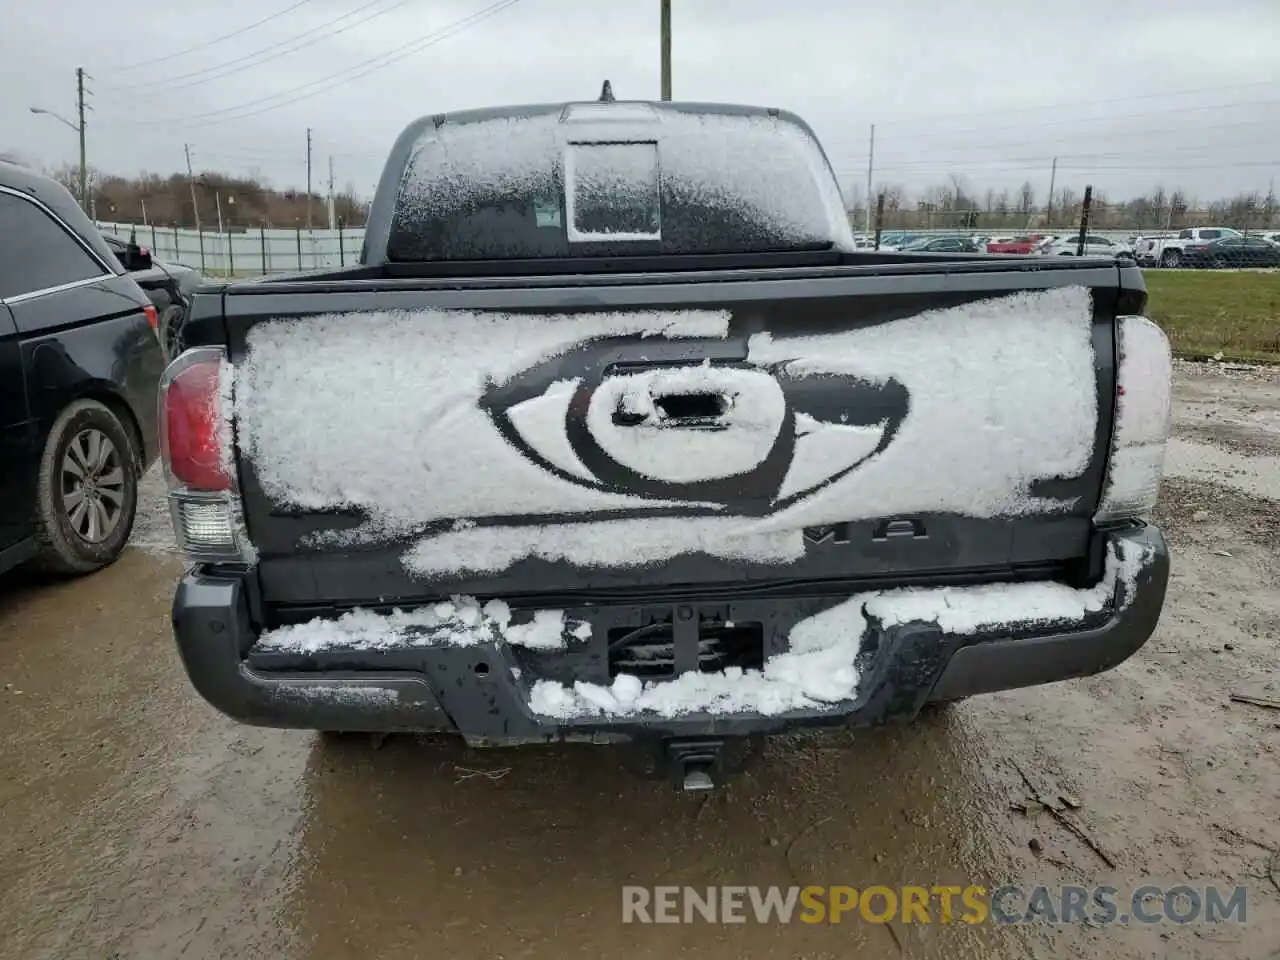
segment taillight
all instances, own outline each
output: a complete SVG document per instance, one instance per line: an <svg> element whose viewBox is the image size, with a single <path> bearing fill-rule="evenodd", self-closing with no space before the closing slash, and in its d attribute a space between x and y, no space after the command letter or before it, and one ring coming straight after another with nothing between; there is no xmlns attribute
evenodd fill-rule
<svg viewBox="0 0 1280 960"><path fill-rule="evenodd" d="M142 309L149 325L153 331L158 331L158 312L155 306L151 304L146 304Z"/></svg>
<svg viewBox="0 0 1280 960"><path fill-rule="evenodd" d="M241 504L232 466L231 369L221 348L199 348L186 351L170 364L161 380L159 401L161 451L169 492L174 529L181 549L191 560L252 562L253 552L243 529Z"/></svg>
<svg viewBox="0 0 1280 960"><path fill-rule="evenodd" d="M1154 509L1159 491L1170 419L1172 362L1168 339L1159 326L1144 317L1124 316L1117 319L1117 339L1118 355L1115 424L1103 497L1095 517L1096 522L1103 523L1144 517Z"/></svg>
<svg viewBox="0 0 1280 960"><path fill-rule="evenodd" d="M220 351L210 351L218 356L202 360L190 359L178 370L178 362L171 366L162 390L162 413L164 425L165 462L172 475L190 490L221 491L230 489L230 474L224 461L220 382L223 359Z"/></svg>

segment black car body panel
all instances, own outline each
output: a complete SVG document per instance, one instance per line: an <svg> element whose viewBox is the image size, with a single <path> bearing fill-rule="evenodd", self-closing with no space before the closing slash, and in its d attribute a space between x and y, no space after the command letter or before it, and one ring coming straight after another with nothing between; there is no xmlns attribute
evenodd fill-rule
<svg viewBox="0 0 1280 960"><path fill-rule="evenodd" d="M236 508L253 545L252 562L201 562L180 585L172 611L178 647L195 688L220 710L249 723L345 730L456 730L475 743L755 734L807 723L869 723L914 715L925 702L1086 674L1114 666L1142 645L1155 627L1169 572L1160 532L1140 522L1096 523L1106 487L1117 407L1118 317L1142 313L1147 294L1137 266L1109 259L859 252L803 234L792 248L766 229L751 233L738 250L717 223L703 249L688 249L688 224L678 225L672 251L640 229L631 240L573 244L557 211L500 189L481 219L502 234L479 237L476 223L415 223L432 198L401 200L423 139L455 122L447 115L418 121L397 141L374 203L361 266L341 271L201 287L185 331L188 345L221 348L234 371L248 367L264 331L300 331L329 350L367 321L448 325L498 317L531 330L550 320L571 328L604 316L713 314L724 321L724 334L672 338L628 333L589 335L485 384L475 401L485 429L501 434L502 451L568 484L579 482L517 429L510 411L564 383L572 386L563 423L565 442L589 475L584 491L633 497L626 508L580 507L439 514L393 533L359 537L375 513L350 501L291 500L265 465L239 446L235 452ZM909 517L867 504L836 504L855 519L802 525L785 511L891 446L917 399L895 376L794 375L753 356L753 343L879 334L928 317L930 335L957 336L948 325L976 303L1037 303L1070 296L1078 355L1072 387L1097 416L1078 433L1081 468L1043 475L1029 490L1038 503L1024 510L914 510ZM669 632L674 672L706 671L703 648L748 623L763 661L787 652L793 627L867 590L1041 582L1087 590L1102 581L1113 549L1140 550L1140 568L1094 616L949 634L934 622L873 629L860 648L858 694L837 704L768 716L748 712L557 720L529 709L535 682L607 684L616 675L613 634L656 625ZM776 383L782 407L775 443L748 469L672 482L607 455L586 420L592 399L613 377L694 367L714 371L762 371ZM578 523L649 518L694 522L707 517L782 524L803 537L803 549L784 560L737 556L695 546L651 563L597 563L527 552L480 573L465 564L426 573L406 562L411 546L461 529L514 537L522 524L566 531ZM258 645L267 631L362 610L420 609L458 595L505 602L517 618L552 608L591 627L589 642L548 654L507 644L499 637L464 647L428 642L387 650L284 651ZM884 432L874 453L811 484L789 487L801 418ZM421 496L436 509L461 479L423 471ZM325 383L283 398L300 431ZM727 112L755 123L800 125L782 111ZM344 406L325 413L360 416L361 392L344 386ZM706 412L685 414L690 429L731 429ZM1002 430L998 410L985 423L957 420L956 431ZM435 255L450 246L503 254L451 260ZM394 401L429 409L430 382ZM563 232L527 242L533 208L540 226ZM546 119L560 108L518 108L512 116ZM359 464L356 449L332 450L334 463ZM625 429L632 414L619 405L611 423ZM940 470L925 455L909 473ZM804 175L831 176L823 158ZM376 344L376 326L351 353ZM464 125L503 116L463 114Z"/></svg>
<svg viewBox="0 0 1280 960"><path fill-rule="evenodd" d="M122 266L133 280L146 292L154 305L162 312L171 305L177 305L185 312L202 280L198 271L190 267L152 259L151 266L145 269L129 269L125 266L128 244L116 236L105 236L104 240Z"/></svg>
<svg viewBox="0 0 1280 960"><path fill-rule="evenodd" d="M151 304L136 284L124 273L109 248L64 188L52 181L0 163L0 223L7 215L36 216L41 226L57 225L55 236L74 241L90 257L83 261L85 275L70 283L33 289L11 274L0 297L0 435L4 436L1 505L0 567L12 566L29 556L39 459L53 422L67 405L80 398L95 398L111 407L136 437L145 467L158 456L156 387L164 365L159 343L143 309ZM0 271L18 269L13 251L0 258ZM26 243L34 243L33 234L22 234Z"/></svg>

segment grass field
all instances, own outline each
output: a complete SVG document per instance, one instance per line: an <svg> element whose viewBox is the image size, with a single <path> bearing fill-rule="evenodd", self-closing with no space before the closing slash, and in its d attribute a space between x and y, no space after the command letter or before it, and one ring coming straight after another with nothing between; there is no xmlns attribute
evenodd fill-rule
<svg viewBox="0 0 1280 960"><path fill-rule="evenodd" d="M1184 356L1212 356L1221 351L1223 359L1258 360L1280 363L1280 272L1194 271L1149 270L1144 273L1149 294L1146 313L1166 330L1176 354Z"/></svg>

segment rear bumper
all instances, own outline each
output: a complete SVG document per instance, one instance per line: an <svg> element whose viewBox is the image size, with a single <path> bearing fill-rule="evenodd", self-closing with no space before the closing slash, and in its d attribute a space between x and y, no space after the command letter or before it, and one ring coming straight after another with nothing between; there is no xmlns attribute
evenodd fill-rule
<svg viewBox="0 0 1280 960"><path fill-rule="evenodd" d="M529 707L529 691L512 650L501 641L466 647L427 647L367 654L367 662L327 670L319 657L307 670L267 671L253 667L245 656L258 638L251 622L245 576L191 572L179 585L173 607L174 632L181 658L197 692L223 713L249 724L340 731L457 731L476 744L510 744L570 739L607 740L649 737L733 736L775 732L798 726L830 724L864 725L914 717L926 703L1090 675L1117 666L1144 644L1156 627L1166 591L1169 563L1164 539L1154 527L1139 527L1111 534L1141 550L1146 557L1129 596L1119 584L1112 611L1099 620L1038 632L1031 630L975 636L945 634L936 624L914 623L883 629L866 641L859 659L861 678L856 698L822 708L767 716L754 713L659 715L561 720L534 714Z"/></svg>

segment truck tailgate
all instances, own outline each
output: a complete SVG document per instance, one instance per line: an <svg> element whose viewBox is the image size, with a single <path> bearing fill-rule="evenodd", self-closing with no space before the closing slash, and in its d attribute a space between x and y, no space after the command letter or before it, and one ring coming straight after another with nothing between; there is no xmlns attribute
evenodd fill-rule
<svg viewBox="0 0 1280 960"><path fill-rule="evenodd" d="M974 263L517 279L306 282L239 285L224 292L225 337L233 369L238 481L264 599L287 605L413 602L459 594L513 597L625 597L857 581L1003 577L1086 556L1106 463L1115 388L1114 317L1141 309L1142 293L1125 287L1118 267L1085 261L1045 268Z"/></svg>

